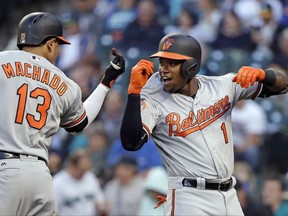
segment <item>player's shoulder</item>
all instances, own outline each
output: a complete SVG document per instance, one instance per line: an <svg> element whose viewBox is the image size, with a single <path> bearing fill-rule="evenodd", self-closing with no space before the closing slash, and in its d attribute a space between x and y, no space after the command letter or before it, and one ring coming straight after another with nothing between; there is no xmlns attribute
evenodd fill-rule
<svg viewBox="0 0 288 216"><path fill-rule="evenodd" d="M223 75L217 76L213 76L201 75L197 75L196 77L199 83L203 85L207 85L214 86L217 88L223 87L227 87L229 86L231 87L235 85L236 84L232 82L232 80L235 75L235 73L228 73Z"/></svg>
<svg viewBox="0 0 288 216"><path fill-rule="evenodd" d="M155 72L148 80L146 84L143 88L141 92L141 93L145 94L144 93L154 94L158 92L158 91L162 89L162 84L159 72Z"/></svg>
<svg viewBox="0 0 288 216"><path fill-rule="evenodd" d="M223 75L217 76L216 76L200 75L200 74L196 76L198 80L200 80L204 82L206 81L208 82L212 81L216 81L216 82L228 80L231 81L232 79L236 74L231 72L229 73L227 73Z"/></svg>
<svg viewBox="0 0 288 216"><path fill-rule="evenodd" d="M5 50L0 52L1 59L7 57L7 58L9 57L11 61L11 57L13 61L13 57L17 57L19 55L23 54L23 51L19 50Z"/></svg>

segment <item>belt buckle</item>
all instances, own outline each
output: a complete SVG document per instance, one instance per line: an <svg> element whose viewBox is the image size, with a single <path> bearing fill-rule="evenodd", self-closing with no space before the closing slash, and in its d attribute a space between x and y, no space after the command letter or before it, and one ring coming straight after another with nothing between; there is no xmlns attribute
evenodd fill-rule
<svg viewBox="0 0 288 216"><path fill-rule="evenodd" d="M232 179L229 179L223 182L219 183L218 188L219 191L223 191L226 192L227 191L231 188L232 184Z"/></svg>

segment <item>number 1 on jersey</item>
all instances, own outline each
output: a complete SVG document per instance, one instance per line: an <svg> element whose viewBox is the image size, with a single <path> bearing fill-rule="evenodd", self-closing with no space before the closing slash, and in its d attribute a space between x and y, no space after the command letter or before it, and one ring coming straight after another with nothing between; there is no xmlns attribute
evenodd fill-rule
<svg viewBox="0 0 288 216"><path fill-rule="evenodd" d="M228 142L228 138L226 126L224 122L221 124L221 129L223 133L225 142L226 145Z"/></svg>

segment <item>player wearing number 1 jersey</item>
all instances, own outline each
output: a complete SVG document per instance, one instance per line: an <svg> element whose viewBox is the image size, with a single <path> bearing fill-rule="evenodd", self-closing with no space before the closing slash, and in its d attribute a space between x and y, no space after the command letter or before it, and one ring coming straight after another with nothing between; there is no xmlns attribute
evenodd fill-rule
<svg viewBox="0 0 288 216"><path fill-rule="evenodd" d="M0 198L0 215L55 215L55 209L52 188L52 178L47 167L48 159L48 149L52 137L61 126L71 133L76 134L84 130L96 117L107 93L116 79L125 70L125 59L117 53L116 49L112 49L112 54L115 56L111 64L106 70L101 82L83 104L80 87L70 79L58 68L54 64L58 54L60 44L71 44L62 35L62 24L54 15L42 12L27 14L19 23L17 44L19 51L5 51L0 53L0 99L1 103L0 112Z"/></svg>
<svg viewBox="0 0 288 216"><path fill-rule="evenodd" d="M168 34L160 42L158 52L151 56L159 58L159 70L153 76L153 63L146 60L140 60L132 69L128 94L128 99L121 127L121 139L124 148L131 151L138 150L146 143L150 136L155 141L168 172L169 179L166 201L163 197L160 201L164 202L164 215L224 215L243 215L234 187L235 181L233 175L234 158L231 119L231 111L236 102L243 99L253 99L257 96L261 97L279 94L287 92L288 78L284 73L271 69L265 70L249 67L242 67L237 74L229 73L222 76L210 76L198 75L201 63L201 46L193 37L179 34Z"/></svg>

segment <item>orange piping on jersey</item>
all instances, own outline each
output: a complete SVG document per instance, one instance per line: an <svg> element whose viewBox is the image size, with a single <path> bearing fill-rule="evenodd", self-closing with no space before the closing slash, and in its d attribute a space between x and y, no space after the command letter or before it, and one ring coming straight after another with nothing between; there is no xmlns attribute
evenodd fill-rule
<svg viewBox="0 0 288 216"><path fill-rule="evenodd" d="M255 93L252 97L252 100L254 100L258 95L261 89L262 85L261 83L258 83L258 85L257 89Z"/></svg>
<svg viewBox="0 0 288 216"><path fill-rule="evenodd" d="M81 116L80 118L79 118L75 121L67 125L61 125L61 127L67 128L72 127L76 125L83 120L86 116L86 112L84 110L84 112Z"/></svg>
<svg viewBox="0 0 288 216"><path fill-rule="evenodd" d="M150 137L150 131L148 127L144 124L142 122L142 126L148 134L148 140Z"/></svg>
<svg viewBox="0 0 288 216"><path fill-rule="evenodd" d="M173 189L172 192L172 201L171 205L172 203L171 216L174 216L175 208L175 189Z"/></svg>

